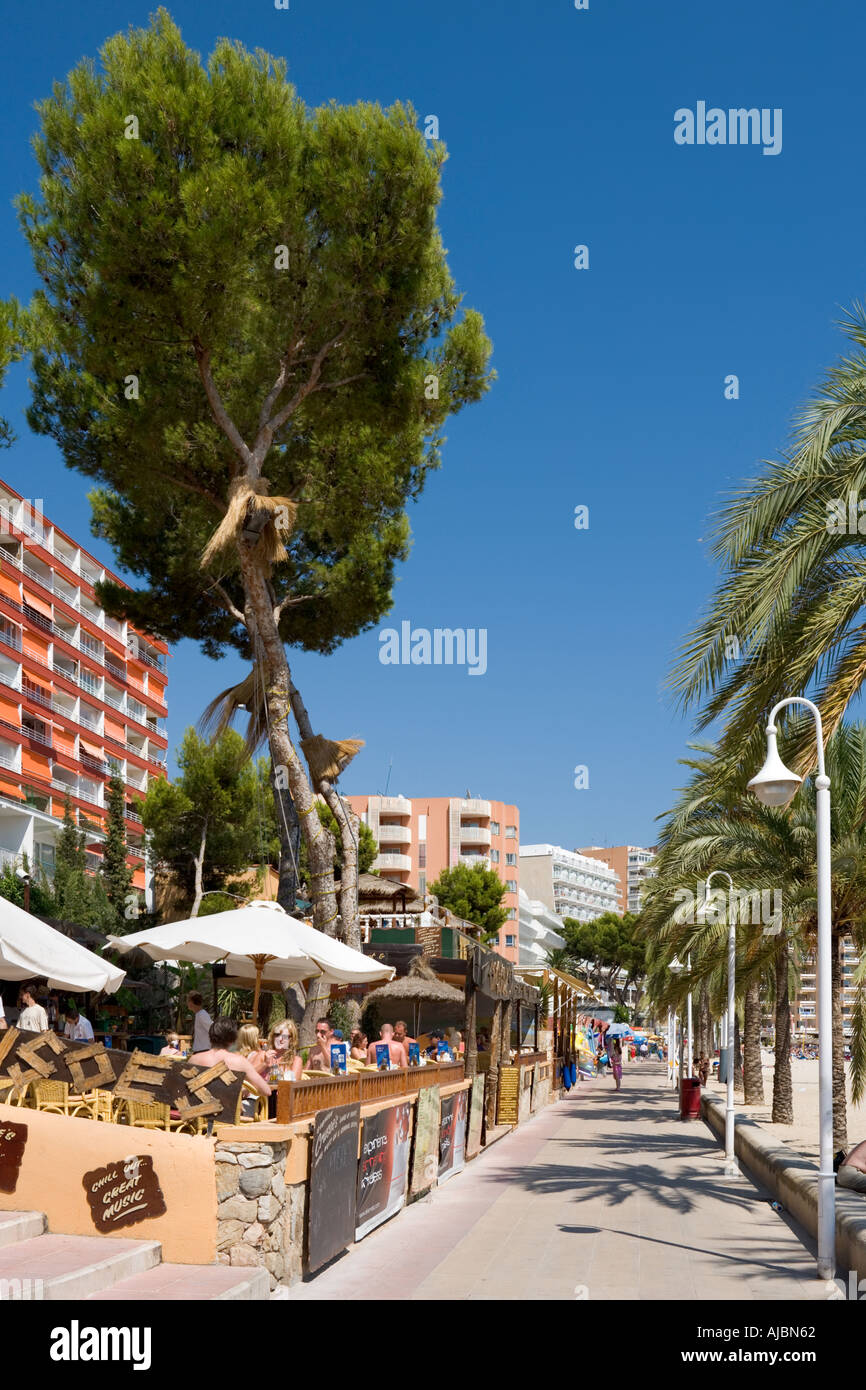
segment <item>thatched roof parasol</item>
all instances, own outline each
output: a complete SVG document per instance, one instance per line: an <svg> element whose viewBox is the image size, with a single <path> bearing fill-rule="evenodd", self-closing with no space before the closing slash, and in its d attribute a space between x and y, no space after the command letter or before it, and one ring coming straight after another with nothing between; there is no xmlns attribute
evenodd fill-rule
<svg viewBox="0 0 866 1390"><path fill-rule="evenodd" d="M358 879L358 890L359 908L375 905L389 907L393 912L408 913L421 913L424 909L423 900L417 896L411 885L369 873L361 873Z"/></svg>
<svg viewBox="0 0 866 1390"><path fill-rule="evenodd" d="M419 1028L421 1005L425 1002L445 1003L463 1005L465 997L463 991L439 979L427 960L420 955L413 958L407 975L396 979L368 993L365 1001L385 1003L410 1002L414 1007L414 1031L416 1036Z"/></svg>

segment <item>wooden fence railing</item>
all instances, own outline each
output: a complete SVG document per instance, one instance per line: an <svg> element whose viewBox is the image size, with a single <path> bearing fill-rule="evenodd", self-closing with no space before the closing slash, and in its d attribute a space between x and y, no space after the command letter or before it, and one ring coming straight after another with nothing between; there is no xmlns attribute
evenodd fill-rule
<svg viewBox="0 0 866 1390"><path fill-rule="evenodd" d="M391 1071L352 1073L344 1077L326 1076L319 1079L277 1083L276 1119L278 1123L285 1124L314 1114L319 1110L358 1101L362 1104L417 1093L420 1089L434 1085L446 1086L464 1080L464 1062L460 1061Z"/></svg>

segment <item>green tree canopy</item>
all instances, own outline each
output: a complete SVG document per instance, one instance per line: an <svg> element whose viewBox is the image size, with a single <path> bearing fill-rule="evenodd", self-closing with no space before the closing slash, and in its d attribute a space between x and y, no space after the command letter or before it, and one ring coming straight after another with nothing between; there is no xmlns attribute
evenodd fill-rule
<svg viewBox="0 0 866 1390"><path fill-rule="evenodd" d="M358 823L358 873L365 873L369 871L378 854L378 845L370 828L363 822ZM339 880L343 861L342 846L342 834L336 818L328 806L320 800L317 804L320 821L334 836L336 850L335 863L335 874ZM305 842L302 842L300 853L300 878L303 885L308 885L309 867L309 857ZM275 815L271 801L271 816L276 830Z"/></svg>
<svg viewBox="0 0 866 1390"><path fill-rule="evenodd" d="M603 987L620 1005L625 1003L629 987L640 980L645 970L645 944L636 933L637 916L628 912L622 917L613 912L606 912L590 922L584 922L571 918L565 918L563 934L567 954L577 965L584 964L591 984ZM622 970L627 973L622 982L617 978Z"/></svg>
<svg viewBox="0 0 866 1390"><path fill-rule="evenodd" d="M500 929L507 919L507 911L500 905L506 886L494 871L481 865L470 866L459 864L451 868L443 870L435 882L428 886L428 891L438 899L440 905L449 909L459 916L482 927L485 942L498 936Z"/></svg>
<svg viewBox="0 0 866 1390"><path fill-rule="evenodd" d="M57 440L67 464L98 482L92 498L96 528L145 587L134 593L104 583L99 596L108 611L168 638L193 637L213 656L230 644L260 663L274 764L284 768L315 868L317 926L334 932L333 841L313 814L313 790L288 729L290 682L285 643L322 652L375 623L390 606L394 565L408 553L407 506L439 463L445 420L487 389L490 346L479 314L462 309L436 225L444 147L424 140L412 111L403 104L307 107L286 79L286 63L221 39L206 65L186 45L165 9L149 25L108 39L97 62L85 61L39 105L39 191L19 199L20 218L42 284L31 307L36 340L31 426Z"/></svg>
<svg viewBox="0 0 866 1390"><path fill-rule="evenodd" d="M229 877L242 871L257 859L261 842L257 770L247 759L243 738L233 730L227 730L210 746L191 728L186 731L177 759L181 775L174 784L163 779L151 782L142 810L142 821L150 837L149 851L153 862L171 869L190 897L195 915L205 891L225 888Z"/></svg>

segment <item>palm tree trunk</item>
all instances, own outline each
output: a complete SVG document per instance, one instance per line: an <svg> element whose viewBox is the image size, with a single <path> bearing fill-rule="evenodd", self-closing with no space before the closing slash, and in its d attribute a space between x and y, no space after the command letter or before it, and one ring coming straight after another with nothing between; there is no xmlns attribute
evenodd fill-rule
<svg viewBox="0 0 866 1390"><path fill-rule="evenodd" d="M844 932L834 930L832 944L831 984L832 992L832 1049L833 1133L834 1149L848 1149L847 1130L847 1107L843 1020L843 954Z"/></svg>
<svg viewBox="0 0 866 1390"><path fill-rule="evenodd" d="M760 983L756 978L747 988L744 1001L744 1105L762 1105L764 1101L760 1038L761 1012Z"/></svg>
<svg viewBox="0 0 866 1390"><path fill-rule="evenodd" d="M702 983L700 990L698 1008L698 1058L702 1055L711 1056L713 1051L712 1042L712 1023L710 1010L709 993L706 983Z"/></svg>
<svg viewBox="0 0 866 1390"><path fill-rule="evenodd" d="M791 1063L791 1020L789 982L789 943L784 931L778 938L775 977L775 1058L773 1087L772 1122L782 1124L793 1124L793 1109Z"/></svg>
<svg viewBox="0 0 866 1390"><path fill-rule="evenodd" d="M741 1098L743 1094L744 1087L742 1041L739 1014L735 1007L734 1028L734 1085L735 1093Z"/></svg>

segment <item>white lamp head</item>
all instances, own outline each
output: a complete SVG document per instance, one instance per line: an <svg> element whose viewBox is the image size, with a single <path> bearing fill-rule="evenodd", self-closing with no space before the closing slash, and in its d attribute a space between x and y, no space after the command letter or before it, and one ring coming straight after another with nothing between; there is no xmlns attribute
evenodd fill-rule
<svg viewBox="0 0 866 1390"><path fill-rule="evenodd" d="M679 962L678 957L675 956L669 964L669 970L677 976L684 968L681 962Z"/></svg>
<svg viewBox="0 0 866 1390"><path fill-rule="evenodd" d="M777 747L777 733L775 727L771 725L767 731L767 756L764 764L759 773L749 781L748 787L763 804L770 807L787 805L802 784L803 779L785 766L779 755Z"/></svg>

